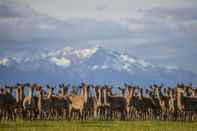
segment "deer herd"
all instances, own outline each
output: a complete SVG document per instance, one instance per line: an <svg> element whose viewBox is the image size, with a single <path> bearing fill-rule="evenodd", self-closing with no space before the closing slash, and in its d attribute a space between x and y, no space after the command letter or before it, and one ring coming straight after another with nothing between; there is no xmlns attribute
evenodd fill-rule
<svg viewBox="0 0 197 131"><path fill-rule="evenodd" d="M75 94L71 93L71 85L66 85L62 83L55 88L49 85L43 86L33 83L18 83L15 85L10 86L4 85L6 86L0 88L0 120L14 120L18 117L28 120L62 120L64 119L69 120L78 119L83 120L90 119L111 120L115 119L124 120L174 120L181 121L186 120L190 121L193 120L197 120L197 89L190 84L186 85L182 83L177 84L176 87L170 88L171 87L164 88L163 85L154 84L147 88L142 88L136 85L130 84L126 84L122 87L116 88L116 92L120 91L119 95L114 93L112 90L113 87L109 85L90 85L86 83L82 83L77 87L80 91Z"/></svg>

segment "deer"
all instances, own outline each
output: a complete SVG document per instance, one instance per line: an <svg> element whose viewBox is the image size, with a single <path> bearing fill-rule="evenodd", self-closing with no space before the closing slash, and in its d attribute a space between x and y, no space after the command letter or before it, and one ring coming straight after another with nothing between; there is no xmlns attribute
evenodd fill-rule
<svg viewBox="0 0 197 131"><path fill-rule="evenodd" d="M130 107L129 109L130 101L131 101L134 94L135 88L134 88L130 86L126 87L127 89L128 87L128 95L124 97L122 96L113 96L112 93L112 87L106 86L103 89L104 98L104 102L108 107L109 105L110 113L111 111L110 116L111 120L112 118L112 111L119 111L121 114L121 119L124 120L129 119L127 118L129 111Z"/></svg>
<svg viewBox="0 0 197 131"><path fill-rule="evenodd" d="M54 104L51 98L51 97L45 95L44 90L42 90L42 86L38 86L36 89L38 100L37 104L38 112L38 119L51 119L52 115L51 116L52 110L53 104Z"/></svg>
<svg viewBox="0 0 197 131"><path fill-rule="evenodd" d="M71 119L72 111L72 110L76 110L79 111L79 117L82 121L85 118L83 113L86 107L87 102L88 98L89 91L89 87L86 83L82 83L80 87L81 92L80 95L67 96L69 111L69 120Z"/></svg>
<svg viewBox="0 0 197 131"><path fill-rule="evenodd" d="M16 112L17 116L22 117L24 112L23 109L23 101L25 96L24 93L24 89L27 85L28 86L30 85L28 83L24 83L20 82L22 83L17 83L14 87L16 93L15 94L16 101L17 105L16 108Z"/></svg>
<svg viewBox="0 0 197 131"><path fill-rule="evenodd" d="M93 112L95 119L98 115L99 116L101 120L101 115L103 114L101 114L103 109L102 98L102 90L100 85L95 85L95 83L92 87L94 91L95 95L90 101L91 101L91 104Z"/></svg>
<svg viewBox="0 0 197 131"><path fill-rule="evenodd" d="M176 106L176 100L175 89L171 89L173 88L168 87L167 92L167 96L169 97L168 106L169 104L168 115L168 119L170 120L174 120L175 118L175 114L177 109Z"/></svg>
<svg viewBox="0 0 197 131"><path fill-rule="evenodd" d="M168 114L169 104L170 98L167 96L162 94L161 89L163 86L163 82L160 86L156 84L153 84L154 88L155 98L156 98L160 101L159 102L161 113L161 119L166 119L167 116L166 115ZM165 88L164 93L166 93L166 89Z"/></svg>
<svg viewBox="0 0 197 131"><path fill-rule="evenodd" d="M27 118L27 119L32 120L35 118L37 106L37 100L38 100L37 98L33 96L33 93L34 89L38 86L35 84L28 84L29 88L28 87L29 92L28 96L25 96L23 102L23 107L26 112Z"/></svg>
<svg viewBox="0 0 197 131"><path fill-rule="evenodd" d="M183 83L181 84L177 84L176 90L177 96L177 106L179 113L180 113L182 114L178 114L182 116L183 114L186 116L182 117L184 119L191 120L193 119L192 115L193 116L197 110L197 97L195 96L188 96L187 88Z"/></svg>
<svg viewBox="0 0 197 131"><path fill-rule="evenodd" d="M15 120L16 116L15 110L16 108L16 100L14 96L13 97L13 92L14 86L11 86L5 85L4 88L1 88L0 95L0 119L3 118L5 120Z"/></svg>
<svg viewBox="0 0 197 131"><path fill-rule="evenodd" d="M60 116L61 114L62 118L68 118L68 102L67 98L68 94L68 89L70 85L71 84L66 85L63 83L61 84L59 84L60 89L59 92L59 96L57 96L57 99L58 103L59 103L57 108L59 108Z"/></svg>

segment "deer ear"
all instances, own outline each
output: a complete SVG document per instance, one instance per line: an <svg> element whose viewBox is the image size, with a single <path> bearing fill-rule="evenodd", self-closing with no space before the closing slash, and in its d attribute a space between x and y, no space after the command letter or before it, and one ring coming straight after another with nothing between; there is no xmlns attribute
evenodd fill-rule
<svg viewBox="0 0 197 131"><path fill-rule="evenodd" d="M152 85L155 87L157 87L157 85L155 84Z"/></svg>

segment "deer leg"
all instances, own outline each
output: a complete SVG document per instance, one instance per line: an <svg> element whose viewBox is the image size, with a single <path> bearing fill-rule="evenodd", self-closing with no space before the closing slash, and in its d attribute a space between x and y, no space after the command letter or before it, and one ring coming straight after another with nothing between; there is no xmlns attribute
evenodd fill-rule
<svg viewBox="0 0 197 131"><path fill-rule="evenodd" d="M96 108L93 112L94 114L94 118L98 117L97 116L97 110Z"/></svg>
<svg viewBox="0 0 197 131"><path fill-rule="evenodd" d="M80 108L79 115L80 120L83 120L83 110L81 109Z"/></svg>
<svg viewBox="0 0 197 131"><path fill-rule="evenodd" d="M72 108L73 107L69 106L68 111L68 119L70 122L71 119L71 114L72 116L71 112L72 114L71 110L72 112Z"/></svg>

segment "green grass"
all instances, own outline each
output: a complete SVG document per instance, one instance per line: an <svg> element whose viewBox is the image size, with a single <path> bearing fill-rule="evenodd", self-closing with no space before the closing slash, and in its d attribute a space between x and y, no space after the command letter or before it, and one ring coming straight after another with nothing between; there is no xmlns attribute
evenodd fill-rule
<svg viewBox="0 0 197 131"><path fill-rule="evenodd" d="M18 120L15 122L6 121L4 122L0 122L0 131L79 131L77 130L84 131L197 131L197 122L179 122L149 121L100 121L96 120L86 121L70 121L72 122L64 121L32 121L34 122L28 121Z"/></svg>

